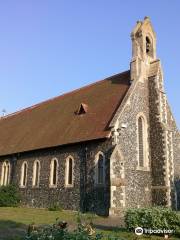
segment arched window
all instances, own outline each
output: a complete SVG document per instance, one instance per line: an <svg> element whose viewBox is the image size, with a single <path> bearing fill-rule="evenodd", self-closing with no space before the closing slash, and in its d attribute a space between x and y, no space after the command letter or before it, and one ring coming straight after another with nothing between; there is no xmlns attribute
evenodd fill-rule
<svg viewBox="0 0 180 240"><path fill-rule="evenodd" d="M10 180L10 163L9 161L5 161L2 165L1 178L1 185L4 185L5 186L9 184Z"/></svg>
<svg viewBox="0 0 180 240"><path fill-rule="evenodd" d="M3 163L2 170L2 185L7 185L5 184L6 180L6 163L7 162Z"/></svg>
<svg viewBox="0 0 180 240"><path fill-rule="evenodd" d="M146 54L151 57L154 57L154 53L153 44L152 37L150 36L146 36L145 40L146 42Z"/></svg>
<svg viewBox="0 0 180 240"><path fill-rule="evenodd" d="M139 167L148 167L148 153L147 136L147 124L146 119L144 115L139 115L137 119L137 127L138 133L137 131L138 141L138 163Z"/></svg>
<svg viewBox="0 0 180 240"><path fill-rule="evenodd" d="M103 167L104 169L103 163L104 165L103 160L103 156L101 155L99 155L98 166L98 183L101 184L103 183L104 174L104 170Z"/></svg>
<svg viewBox="0 0 180 240"><path fill-rule="evenodd" d="M103 153L101 152L100 152L96 155L95 160L95 183L98 184L104 184L105 180L105 158Z"/></svg>
<svg viewBox="0 0 180 240"><path fill-rule="evenodd" d="M40 171L40 163L37 159L34 163L33 168L33 185L34 187L38 187L39 185Z"/></svg>
<svg viewBox="0 0 180 240"><path fill-rule="evenodd" d="M51 160L50 171L50 185L51 187L56 186L57 186L58 171L58 163L57 159L53 159Z"/></svg>
<svg viewBox="0 0 180 240"><path fill-rule="evenodd" d="M23 162L23 163L21 167L21 175L20 186L22 187L26 187L27 181L27 173L28 167L27 162Z"/></svg>
<svg viewBox="0 0 180 240"><path fill-rule="evenodd" d="M149 37L146 36L146 53L149 53L151 49L151 43Z"/></svg>
<svg viewBox="0 0 180 240"><path fill-rule="evenodd" d="M73 180L74 176L73 174L74 164L74 160L70 155L66 160L65 175L65 185L68 186L73 186L73 182L74 178Z"/></svg>

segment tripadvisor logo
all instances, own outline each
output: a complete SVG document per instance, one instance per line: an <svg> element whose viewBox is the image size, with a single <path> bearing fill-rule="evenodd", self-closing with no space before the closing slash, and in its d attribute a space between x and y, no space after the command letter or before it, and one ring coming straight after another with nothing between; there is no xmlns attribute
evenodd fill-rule
<svg viewBox="0 0 180 240"><path fill-rule="evenodd" d="M175 232L174 230L168 229L148 229L144 228L144 230L142 227L138 227L136 228L135 229L135 234L139 236L143 234L143 233L146 234L171 234Z"/></svg>
<svg viewBox="0 0 180 240"><path fill-rule="evenodd" d="M135 229L135 234L139 236L143 234L143 228L139 227L138 227L136 228Z"/></svg>

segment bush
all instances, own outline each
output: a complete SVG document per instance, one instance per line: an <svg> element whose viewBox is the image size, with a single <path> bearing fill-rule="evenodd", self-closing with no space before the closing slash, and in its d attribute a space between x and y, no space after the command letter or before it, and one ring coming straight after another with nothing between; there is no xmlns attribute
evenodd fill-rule
<svg viewBox="0 0 180 240"><path fill-rule="evenodd" d="M0 207L13 207L18 206L18 205L20 201L20 195L19 195L17 187L14 185L9 185L5 186L1 186L0 189Z"/></svg>
<svg viewBox="0 0 180 240"><path fill-rule="evenodd" d="M77 229L72 232L70 232L65 228L62 226L66 226L63 221L57 221L58 220L57 218L56 223L51 226L51 225L48 226L44 228L38 229L35 225L31 225L30 227L31 231L28 231L28 233L26 237L25 236L25 240L49 240L47 239L56 240L106 240L104 239L113 240L122 240L118 237L117 237L109 235L105 237L104 238L103 234L97 234L96 235L95 230L93 234L89 234L87 227L88 226L83 227L83 225L79 226L78 227Z"/></svg>
<svg viewBox="0 0 180 240"><path fill-rule="evenodd" d="M129 230L133 230L137 227L141 227L143 228L156 230L160 229L173 230L178 234L180 233L180 215L176 212L168 208L159 207L156 207L152 208L147 208L133 209L129 209L126 213L125 217L125 221L126 225Z"/></svg>
<svg viewBox="0 0 180 240"><path fill-rule="evenodd" d="M92 237L88 235L88 233L82 229L80 230L78 229L72 232L69 232L65 229L63 229L59 226L62 224L57 223L51 226L47 226L46 228L38 229L29 233L26 237L25 239L34 240L40 240L38 239L44 240L48 239L57 240L91 240L98 240L102 239L100 235L96 235Z"/></svg>

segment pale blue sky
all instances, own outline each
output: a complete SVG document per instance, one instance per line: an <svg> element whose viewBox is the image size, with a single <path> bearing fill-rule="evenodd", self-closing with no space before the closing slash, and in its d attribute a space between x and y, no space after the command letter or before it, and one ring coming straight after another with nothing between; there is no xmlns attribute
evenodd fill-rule
<svg viewBox="0 0 180 240"><path fill-rule="evenodd" d="M141 0L88 0L12 0L0 1L0 85L1 89L0 98L0 111L5 108L8 113L18 110L79 87L129 69L129 64L131 57L131 48L130 33L137 20L142 20L146 15L150 17L157 35L157 56L161 59L164 71L165 87L172 110L179 126L180 126L180 66L179 62L180 50L180 0L153 0L149 1Z"/></svg>

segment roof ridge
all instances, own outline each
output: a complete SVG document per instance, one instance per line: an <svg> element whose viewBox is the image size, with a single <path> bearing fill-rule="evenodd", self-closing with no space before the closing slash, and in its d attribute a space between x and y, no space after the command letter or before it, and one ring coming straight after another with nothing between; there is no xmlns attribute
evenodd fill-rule
<svg viewBox="0 0 180 240"><path fill-rule="evenodd" d="M3 120L11 117L21 113L25 112L29 110L31 110L39 106L52 101L57 99L60 98L64 97L68 95L79 91L90 87L94 85L99 84L106 80L110 79L119 75L119 76L125 74L131 70L126 70L126 71L112 75L113 76L107 77L105 78L89 84L73 90L69 92L64 93L61 95L56 96L51 98L38 103L33 105L29 107L24 108L22 109L0 117L0 120Z"/></svg>

